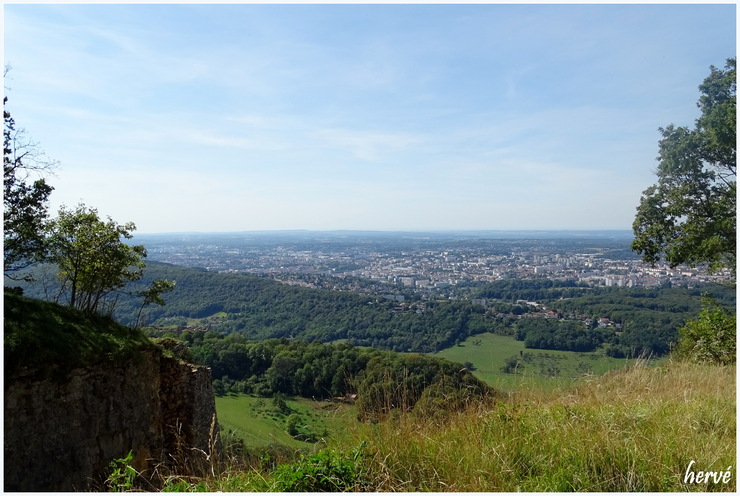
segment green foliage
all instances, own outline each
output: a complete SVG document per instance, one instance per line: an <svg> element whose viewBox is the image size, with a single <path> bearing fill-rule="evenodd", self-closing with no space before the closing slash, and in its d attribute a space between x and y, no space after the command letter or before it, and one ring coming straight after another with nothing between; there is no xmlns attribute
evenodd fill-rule
<svg viewBox="0 0 740 496"><path fill-rule="evenodd" d="M736 59L728 59L724 71L711 66L711 73L699 88L702 94L698 103L702 113L693 130L672 125L660 130L662 137L659 146L658 182L644 191L633 225L635 237L632 247L646 262L655 263L663 256L671 265L708 263L712 269L727 268L735 272L736 254Z"/></svg>
<svg viewBox="0 0 740 496"><path fill-rule="evenodd" d="M286 430L290 435L294 437L299 434L298 428L301 420L299 414L293 413L287 417L285 425L286 425Z"/></svg>
<svg viewBox="0 0 740 496"><path fill-rule="evenodd" d="M81 204L74 210L60 209L57 219L53 222L49 239L52 260L58 265L58 277L61 283L63 292L68 296L69 305L80 310L89 315L99 311L107 295L116 290L123 288L128 282L140 279L143 275L144 261L146 251L143 245L130 246L120 239L130 239L135 228L133 222L121 226L109 218L107 222L100 220L96 209ZM107 308L108 313L112 313L112 308Z"/></svg>
<svg viewBox="0 0 740 496"><path fill-rule="evenodd" d="M594 288L585 295L568 299L550 301L546 303L564 315L584 314L591 318L604 317L617 324L621 324L620 334L605 332L601 333L602 342L608 346L610 356L621 357L636 357L644 354L659 356L669 353L671 345L677 340L677 330L700 311L699 298L703 292L707 292L727 306L734 307L736 298L735 291L724 285L708 285L692 289L676 287L646 288Z"/></svg>
<svg viewBox="0 0 740 496"><path fill-rule="evenodd" d="M280 413L284 415L287 415L291 413L291 409L287 405L285 396L282 392L278 392L273 396L272 403L274 408Z"/></svg>
<svg viewBox="0 0 740 496"><path fill-rule="evenodd" d="M275 409L269 400L258 397L232 393L215 399L221 430L221 438L224 445L234 444L233 451L242 451L242 458L250 457L253 459L269 452L273 454L273 459L289 457L297 450L310 448L316 443L324 441L336 430L341 430L345 424L339 417L337 410L346 411L351 406L335 402L293 397L286 400L291 412L287 415ZM281 452L287 453L284 457Z"/></svg>
<svg viewBox="0 0 740 496"><path fill-rule="evenodd" d="M164 307L165 302L162 296L165 293L173 291L175 287L176 281L170 281L166 279L157 279L152 282L149 288L139 292L137 295L143 298L143 300L136 319L135 327L139 327L141 322L141 318L144 307L153 303Z"/></svg>
<svg viewBox="0 0 740 496"><path fill-rule="evenodd" d="M440 406L449 411L455 411L464 405L494 397L495 392L461 365L440 358L421 355L396 355L385 353L371 358L357 381L357 400L358 418L362 420L382 420L394 411L410 411L418 406L417 412L421 414L433 414L436 406Z"/></svg>
<svg viewBox="0 0 740 496"><path fill-rule="evenodd" d="M674 354L677 358L695 362L723 365L736 364L736 315L726 308L721 306L714 301L706 297L702 299L703 308L697 319L687 322L685 326L679 329L679 339Z"/></svg>
<svg viewBox="0 0 740 496"><path fill-rule="evenodd" d="M547 394L538 389L518 389L508 401L466 410L449 416L441 423L437 418L408 415L376 425L357 425L341 443L349 447L365 439L374 454L366 457L365 466L373 491L494 492L635 492L735 491L734 475L729 484L684 483L684 474L691 460L701 461L701 470L722 470L735 465L735 369L728 367L714 367L674 362L668 367L657 368L638 366Z"/></svg>
<svg viewBox="0 0 740 496"><path fill-rule="evenodd" d="M367 348L354 347L347 344L308 343L298 340L277 340L251 341L237 334L224 336L213 333L186 332L181 336L189 345L195 359L211 368L216 394L224 394L228 391L266 396L272 396L275 409L285 415L293 413L285 403L285 395L319 399L335 397L356 393L359 416L366 420L385 416L394 409L410 411L429 387L444 386L445 395L451 390L464 390L466 402L486 397L494 393L462 365L435 357L414 354L410 355Z"/></svg>
<svg viewBox="0 0 740 496"><path fill-rule="evenodd" d="M480 296L489 298L489 311L465 301L426 302L407 306L363 295L285 285L265 278L247 275L211 273L200 269L184 268L155 262L148 264L143 279L131 284L129 294L139 294L157 280L177 280L177 285L168 297L166 307L154 307L148 310L147 320L160 327L160 335L169 327L189 325L224 333L239 333L255 341L284 337L328 342L342 340L354 345L408 352L434 352L444 350L472 336L487 332L514 336L517 319L537 311L535 307L516 303L519 299L540 301L568 319L575 319L577 314L583 313L590 317L605 317L623 326L623 334L617 339L614 333L601 339L618 356L635 356L644 352L660 355L667 353L671 343L676 341L676 329L700 310L696 297L703 291L709 291L728 305L734 305L734 294L719 286L707 286L700 289L670 288L591 288L570 281L527 280L502 280L482 287ZM115 315L120 322L135 323L141 308L141 301L121 295ZM290 360L285 360L271 372L271 379L278 382L291 367ZM40 287L25 285L26 294L44 297Z"/></svg>
<svg viewBox="0 0 740 496"><path fill-rule="evenodd" d="M363 465L363 452L366 446L362 444L347 454L328 449L309 455L302 455L299 460L291 464L279 466L271 475L273 480L271 489L280 492L337 492L360 491L367 488L368 482L364 474Z"/></svg>
<svg viewBox="0 0 740 496"><path fill-rule="evenodd" d="M526 368L522 363L521 356L516 356L516 355L507 358L504 363L500 370L504 373L509 374L514 374L521 373Z"/></svg>
<svg viewBox="0 0 740 496"><path fill-rule="evenodd" d="M596 329L587 329L581 321L565 321L552 319L532 318L523 318L516 325L516 339L524 341L527 348L533 348L568 351L589 352L594 350L602 345L610 333Z"/></svg>
<svg viewBox="0 0 740 496"><path fill-rule="evenodd" d="M135 480L138 474L136 470L131 466L132 456L132 451L129 451L126 457L119 459L115 459L108 464L112 470L106 481L107 488L112 492L127 492L133 490Z"/></svg>
<svg viewBox="0 0 740 496"><path fill-rule="evenodd" d="M482 313L480 307L464 301L424 303L423 310L387 301L383 298L344 292L313 289L283 284L266 278L242 274L222 274L158 263L149 263L143 279L131 287L135 291L138 284L145 287L158 279L177 280L177 286L169 296L166 307L149 309L149 321L158 326L181 325L193 319L206 319L224 311L226 317L222 319L208 319L207 323L212 330L227 333L241 332L251 339L265 339L289 337L312 341L316 339L326 342L344 339L354 345L387 349L404 352L431 352L443 349L468 336L481 332L492 331L497 324L493 318ZM115 316L122 322L134 322L139 309L137 300L120 297Z"/></svg>
<svg viewBox="0 0 740 496"><path fill-rule="evenodd" d="M347 423L329 447L289 462L275 460L272 456L263 456L260 463L227 466L204 478L172 478L165 487L167 491L252 492L263 491L484 492L635 492L736 491L734 476L728 484L705 480L701 483L685 482L685 472L694 459L694 470L725 470L736 463L735 429L736 419L734 367L720 367L672 361L661 368L638 365L560 390L520 389L503 403L477 404L444 417L399 413L392 421L375 424Z"/></svg>

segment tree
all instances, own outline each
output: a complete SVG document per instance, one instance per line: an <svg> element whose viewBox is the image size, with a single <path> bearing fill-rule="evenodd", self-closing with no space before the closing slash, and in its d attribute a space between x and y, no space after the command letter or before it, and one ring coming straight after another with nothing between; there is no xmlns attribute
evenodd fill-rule
<svg viewBox="0 0 740 496"><path fill-rule="evenodd" d="M51 259L58 267L58 278L62 286L63 294L67 295L70 306L89 314L100 313L105 297L114 291L124 287L128 282L140 279L143 275L144 261L146 251L143 245L131 246L123 242L121 238L130 239L135 226L132 222L121 226L109 218L107 222L101 220L96 209L81 204L74 210L60 209L57 219L52 222L49 240ZM112 313L113 303L105 311Z"/></svg>
<svg viewBox="0 0 740 496"><path fill-rule="evenodd" d="M671 265L708 263L711 270L728 268L735 274L736 254L736 59L728 59L724 70L711 66L709 75L699 87L702 95L697 104L702 112L693 130L672 125L660 130L662 137L659 146L658 182L644 191L633 224L635 239L631 248L642 255L643 261L653 264L663 258Z"/></svg>
<svg viewBox="0 0 740 496"><path fill-rule="evenodd" d="M14 120L6 108L8 98L4 97L4 274L11 279L16 279L15 272L44 260L46 253L44 233L48 218L47 201L52 189L40 175L50 172L58 164L51 160L39 149L38 144L28 139L23 129L16 129ZM36 180L30 181L33 175L39 176ZM22 279L28 280L30 277L27 273Z"/></svg>

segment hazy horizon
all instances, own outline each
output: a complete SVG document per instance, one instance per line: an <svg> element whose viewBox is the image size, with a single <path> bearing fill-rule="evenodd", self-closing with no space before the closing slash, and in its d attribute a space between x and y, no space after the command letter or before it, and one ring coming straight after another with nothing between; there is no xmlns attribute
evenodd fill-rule
<svg viewBox="0 0 740 496"><path fill-rule="evenodd" d="M183 231L161 232L133 232L134 236L183 235L193 234L198 235L217 235L250 234L323 233L330 234L334 233L383 234L478 234L527 233L571 233L575 234L582 233L612 233L633 236L633 231L629 229L440 229L436 230L430 229L421 229L417 230L409 229L293 229L260 229L255 230L211 231Z"/></svg>

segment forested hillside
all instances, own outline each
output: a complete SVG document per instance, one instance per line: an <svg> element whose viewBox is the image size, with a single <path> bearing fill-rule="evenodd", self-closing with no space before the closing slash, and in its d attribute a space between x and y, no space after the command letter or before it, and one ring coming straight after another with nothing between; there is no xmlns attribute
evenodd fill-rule
<svg viewBox="0 0 740 496"><path fill-rule="evenodd" d="M292 337L311 341L315 339L325 342L346 339L352 344L399 351L432 352L454 345L456 341L481 332L495 330L496 322L484 315L483 308L467 302L432 302L403 306L385 299L346 292L313 289L283 284L266 278L239 274L223 274L154 263L148 266L143 285L148 284L150 279L164 278L177 281L175 290L166 296L167 304L162 307L148 307L146 313L148 323L169 326L186 325L190 319L198 319L220 314L220 318L210 319L211 330L226 333L238 332L252 339ZM135 301L120 299L117 317L124 322L135 317L138 307Z"/></svg>
<svg viewBox="0 0 740 496"><path fill-rule="evenodd" d="M326 342L346 340L349 344L405 352L435 352L449 347L479 333L490 332L512 336L526 342L526 347L591 352L606 345L608 354L616 357L666 353L677 336L677 329L699 312L701 294L708 293L729 308L735 305L734 289L718 285L693 288L594 288L567 281L507 279L483 286L472 295L485 300L485 306L467 301L420 301L399 303L384 298L353 293L292 286L259 276L220 273L159 263L149 263L142 279L126 290L134 294L158 279L176 280L175 290L165 295L166 305L144 307L140 324L168 328L197 325L223 334L238 333L254 340L288 337ZM135 325L142 309L142 300L120 294L114 316L124 324ZM43 298L53 294L53 279L38 273L36 283L25 287L26 295ZM528 305L520 300L539 302L543 307ZM599 319L607 319L608 327L598 327Z"/></svg>
<svg viewBox="0 0 740 496"><path fill-rule="evenodd" d="M355 347L347 344L308 343L300 340L276 339L252 341L239 334L225 336L215 333L186 331L177 337L187 344L194 360L211 368L216 395L221 395L227 392L269 396L279 394L318 399L322 399L356 394L359 414L363 419L386 415L392 408L435 411L437 402L443 402L446 410L454 410L456 402L461 409L472 399L493 395L494 391L474 376L464 366L439 358L414 354L410 355L375 349Z"/></svg>
<svg viewBox="0 0 740 496"><path fill-rule="evenodd" d="M637 356L644 354L661 355L667 353L678 335L677 330L701 310L701 295L708 295L723 306L734 309L736 302L735 289L728 285L706 285L693 288L677 287L644 288L592 287L570 281L542 279L528 280L501 280L484 286L476 294L478 298L492 298L494 309L503 302L511 304L523 300L540 303L551 312L547 318L522 318L508 327L508 332L531 348L577 351L591 351L605 344L609 355L614 357ZM526 313L543 317L538 309L530 307Z"/></svg>

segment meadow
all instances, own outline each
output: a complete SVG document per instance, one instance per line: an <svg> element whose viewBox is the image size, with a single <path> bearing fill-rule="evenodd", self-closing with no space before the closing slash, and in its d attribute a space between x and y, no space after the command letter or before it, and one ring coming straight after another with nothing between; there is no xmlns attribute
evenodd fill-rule
<svg viewBox="0 0 740 496"><path fill-rule="evenodd" d="M590 353L550 350L526 349L523 341L518 341L511 337L488 333L484 333L470 337L460 344L441 351L435 355L455 362L462 363L470 362L474 368L473 373L493 387L506 391L524 388L551 389L571 385L586 378L630 365L634 360L612 358L607 356L600 350ZM506 364L508 359L515 363L510 373L506 373L501 370Z"/></svg>
<svg viewBox="0 0 740 496"><path fill-rule="evenodd" d="M638 362L627 368L585 381L573 387L548 391L531 389L514 392L504 401L451 415L443 421L406 416L375 426L355 424L343 442L347 448L365 440L371 449L366 465L369 478L375 482L374 490L446 491L734 491L736 486L736 463L735 368L678 363L655 367ZM696 471L731 471L731 479L726 483L686 481L686 474L692 461Z"/></svg>
<svg viewBox="0 0 740 496"><path fill-rule="evenodd" d="M529 391L535 394L573 387L612 370L619 370L634 364L636 360L618 359L606 356L603 352L586 353L550 350L525 349L524 343L508 336L486 333L470 337L466 341L433 355L460 363L468 362L474 367L473 374L498 390L508 395ZM229 393L215 398L220 422L226 434L242 440L247 447L257 449L284 447L294 451L312 449L316 440L324 443L356 420L357 411L346 404L335 401L319 401L298 397L285 397L285 408L276 408L274 399L257 397L244 394ZM311 437L308 442L287 432L289 415L302 426L304 437ZM519 363L509 374L500 369L513 357ZM652 361L653 366L660 362Z"/></svg>
<svg viewBox="0 0 740 496"><path fill-rule="evenodd" d="M242 439L247 447L258 449L270 447L284 446L293 451L313 449L316 444L325 445L332 432L340 431L348 423L347 419L356 420L356 412L352 418L349 405L336 401L320 401L296 397L283 399L284 406L277 406L281 399L256 397L243 394L230 394L216 398L216 406L221 426L227 436ZM294 431L292 436L288 430Z"/></svg>

